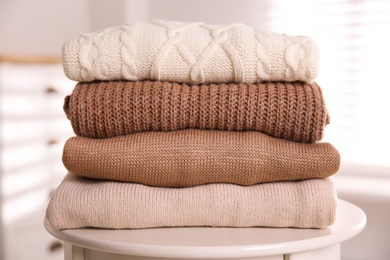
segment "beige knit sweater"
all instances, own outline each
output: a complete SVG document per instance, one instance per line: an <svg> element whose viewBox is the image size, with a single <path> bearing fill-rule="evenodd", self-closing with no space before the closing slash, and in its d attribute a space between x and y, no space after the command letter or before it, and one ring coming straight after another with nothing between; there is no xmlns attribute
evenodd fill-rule
<svg viewBox="0 0 390 260"><path fill-rule="evenodd" d="M90 179L82 177L69 173L61 184L52 195L46 214L48 220L54 229L67 229L88 227L118 229L128 228L132 229L162 227L195 226L230 227L253 227L257 226L274 227L325 228L334 222L337 202L335 190L330 179L318 179L290 182L279 182L246 186L241 186L230 184L216 184L202 185L189 188L165 188L145 186L138 184Z"/></svg>
<svg viewBox="0 0 390 260"><path fill-rule="evenodd" d="M312 81L318 73L319 57L318 47L307 37L285 35L247 26L241 24L221 25L210 25L202 23L187 23L157 20L150 23L133 23L107 29L92 33L83 34L66 42L63 47L63 65L66 75L71 79L77 81L110 80L143 80L147 79L188 83L252 83L266 81Z"/></svg>
<svg viewBox="0 0 390 260"><path fill-rule="evenodd" d="M299 142L313 143L320 140L323 136L325 127L329 122L328 114L320 87L316 84L271 82L262 84L216 84L196 86L156 81L141 81L137 82L119 81L81 83L77 84L71 96L65 99L64 108L76 135L92 138L104 138L148 131L169 131L192 128L239 131L252 130L259 131L278 138Z"/></svg>
<svg viewBox="0 0 390 260"><path fill-rule="evenodd" d="M305 144L292 142L271 137L259 132L234 132L191 129L187 130L168 132L149 132L105 139L93 139L81 137L70 138L65 144L63 156L63 162L66 168L72 173L87 177L139 183L153 186L176 187L186 187L209 183L223 182L244 185L250 185L265 182L314 178L324 178L336 173L339 167L340 157L336 149L329 143Z"/></svg>

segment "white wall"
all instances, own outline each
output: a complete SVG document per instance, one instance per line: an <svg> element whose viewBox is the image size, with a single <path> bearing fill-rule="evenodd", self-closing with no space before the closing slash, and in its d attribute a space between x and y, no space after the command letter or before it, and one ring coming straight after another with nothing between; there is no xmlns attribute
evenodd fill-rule
<svg viewBox="0 0 390 260"><path fill-rule="evenodd" d="M365 212L367 219L367 223L365 229L357 236L343 243L341 248L342 254L342 260L385 260L389 259L390 251L389 243L390 239L390 180L379 176L375 176L375 172L373 169L369 172L373 177L365 177L346 173L342 168L341 170L335 177L335 182L339 198L346 200L360 207Z"/></svg>
<svg viewBox="0 0 390 260"><path fill-rule="evenodd" d="M243 23L249 25L263 27L267 27L268 24L267 13L272 1L246 0L198 0L194 1L182 0L125 0L125 5L124 9L125 13L124 22L139 21L146 22L155 19L174 20L188 22L195 22L199 21L212 24Z"/></svg>
<svg viewBox="0 0 390 260"><path fill-rule="evenodd" d="M339 190L339 197L340 197L360 207L365 213L367 217L367 225L361 234L343 243L341 247L342 256L342 260L384 260L389 259L390 251L389 245L390 241L390 202L389 198L371 196L369 197L359 196L355 193L346 193L342 190Z"/></svg>
<svg viewBox="0 0 390 260"><path fill-rule="evenodd" d="M110 26L122 24L123 22L124 13L122 0L108 1L104 0L5 0L0 0L0 53L13 54L29 54L60 55L62 46L65 41L82 33L90 32Z"/></svg>
<svg viewBox="0 0 390 260"><path fill-rule="evenodd" d="M124 21L124 14L125 16L124 8L124 4L125 0L89 0L89 16L90 22L88 30L93 32L94 31L106 28L112 26L121 25Z"/></svg>
<svg viewBox="0 0 390 260"><path fill-rule="evenodd" d="M59 54L63 42L69 38L75 36L78 32L87 30L89 26L89 22L88 1L69 0L65 1L37 0L0 0L0 52L4 53L43 54Z"/></svg>
<svg viewBox="0 0 390 260"><path fill-rule="evenodd" d="M66 40L86 32L91 32L111 26L119 25L126 22L139 21L147 22L153 19L158 19L188 21L201 21L214 24L222 24L239 22L244 24L268 28L268 20L267 13L272 1L244 0L199 0L195 1L179 0L63 0L0 0L0 53L33 54L46 54L59 55L63 44Z"/></svg>

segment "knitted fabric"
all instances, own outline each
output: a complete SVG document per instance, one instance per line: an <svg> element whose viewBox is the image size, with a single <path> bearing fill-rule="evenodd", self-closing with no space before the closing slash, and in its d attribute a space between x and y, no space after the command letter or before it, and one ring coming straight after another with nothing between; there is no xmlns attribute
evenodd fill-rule
<svg viewBox="0 0 390 260"><path fill-rule="evenodd" d="M242 186L231 184L211 184L179 189L171 188L151 187L138 184L110 181L105 181L80 177L69 173L52 195L46 214L48 221L54 229L66 229L90 227L116 229L132 229L162 227L197 226L226 227L253 227L257 226L274 227L325 228L334 222L337 202L335 190L330 179L318 179L290 182L279 182L246 186Z"/></svg>
<svg viewBox="0 0 390 260"><path fill-rule="evenodd" d="M198 23L185 23L159 20L151 23L132 23L116 27L112 27L93 33L83 34L66 42L63 46L62 54L64 71L69 78L76 81L113 80L129 80L133 81L146 79L187 83L252 83L266 81L305 81L310 82L318 75L319 55L318 47L307 37L280 34L239 24L234 24L221 26Z"/></svg>
<svg viewBox="0 0 390 260"><path fill-rule="evenodd" d="M299 142L313 143L320 140L323 136L325 127L329 121L328 115L320 87L315 84L296 83L234 84L216 84L196 86L164 82L143 81L139 82L119 81L110 81L106 82L78 83L71 96L66 98L64 108L76 135L91 138L105 138L147 131L170 131L191 128L238 131L249 130L256 130L278 138Z"/></svg>
<svg viewBox="0 0 390 260"><path fill-rule="evenodd" d="M216 183L220 182L244 185L251 185L263 182L317 178L325 178L337 172L339 167L340 157L336 149L329 143L306 144L292 142L271 137L259 132L235 132L191 129L187 130L168 132L149 132L104 139L92 139L81 137L72 137L65 144L63 156L63 162L66 168L72 173L90 178L107 179L145 184L152 186L175 187L186 187L209 183Z"/></svg>

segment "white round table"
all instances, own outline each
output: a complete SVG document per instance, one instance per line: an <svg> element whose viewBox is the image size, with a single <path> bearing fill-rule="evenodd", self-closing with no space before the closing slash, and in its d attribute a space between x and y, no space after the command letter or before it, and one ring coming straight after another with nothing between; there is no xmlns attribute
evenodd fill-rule
<svg viewBox="0 0 390 260"><path fill-rule="evenodd" d="M326 229L265 228L209 228L205 227L161 228L134 230L77 229L60 231L52 229L49 223L45 219L45 226L48 232L57 238L65 242L65 260L100 260L104 259L117 260L131 260L140 259L144 260L171 259L219 259L304 260L314 259L323 260L340 259L340 243L353 237L364 229L366 222L366 216L360 208L348 202L339 200L335 223Z"/></svg>

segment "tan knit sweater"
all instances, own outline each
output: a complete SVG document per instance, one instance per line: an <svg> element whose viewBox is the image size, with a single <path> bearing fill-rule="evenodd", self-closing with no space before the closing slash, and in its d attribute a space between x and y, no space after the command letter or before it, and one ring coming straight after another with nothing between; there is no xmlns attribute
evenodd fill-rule
<svg viewBox="0 0 390 260"><path fill-rule="evenodd" d="M147 131L169 131L192 128L238 131L251 130L259 131L275 137L298 142L314 143L323 137L325 126L329 123L329 119L324 100L320 87L316 84L274 82L261 84L218 84L195 86L165 82L151 81L128 82L124 81L110 81L106 82L78 83L71 96L66 98L64 108L76 135L92 138L105 138Z"/></svg>
<svg viewBox="0 0 390 260"><path fill-rule="evenodd" d="M287 180L293 180L313 178L324 178L336 173L339 167L340 157L336 149L329 143L303 144L274 138L258 132L236 132L191 129L182 131L164 132L148 132L105 139L92 139L81 137L70 138L65 144L63 156L63 163L70 172L82 176L101 179L107 179L139 183L153 186L176 187L186 187L209 183L223 182L244 185L252 185L257 183Z"/></svg>
<svg viewBox="0 0 390 260"><path fill-rule="evenodd" d="M169 188L151 187L138 184L84 178L69 173L61 184L52 195L46 214L48 220L54 229L67 229L89 227L116 229L191 226L234 227L252 227L257 226L276 227L325 228L334 222L337 202L335 190L330 179L318 179L290 182L279 182L246 186L242 186L230 184L216 184L202 185L189 188Z"/></svg>

